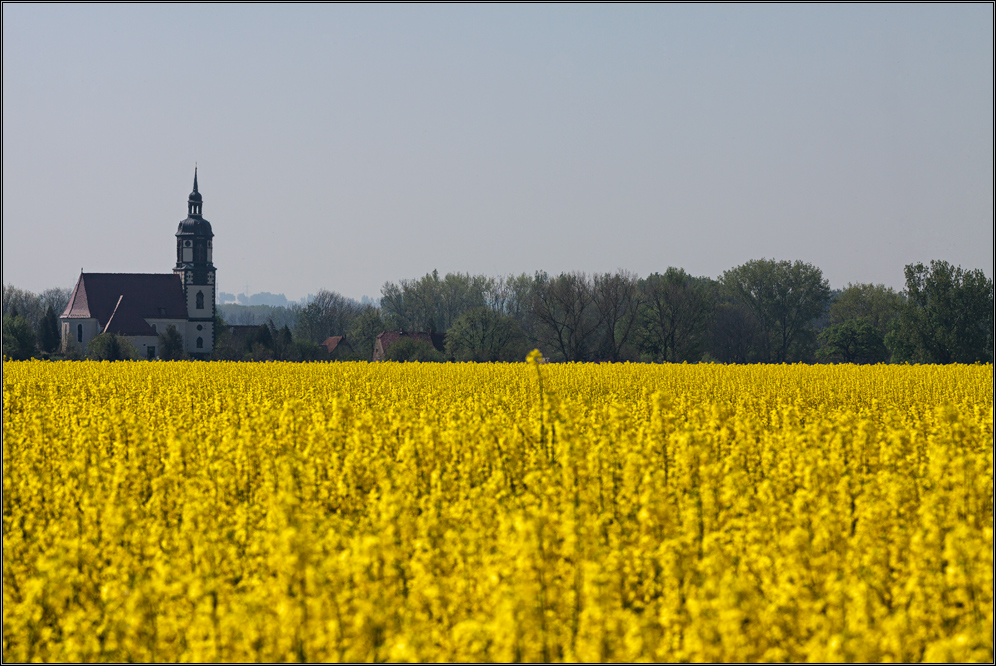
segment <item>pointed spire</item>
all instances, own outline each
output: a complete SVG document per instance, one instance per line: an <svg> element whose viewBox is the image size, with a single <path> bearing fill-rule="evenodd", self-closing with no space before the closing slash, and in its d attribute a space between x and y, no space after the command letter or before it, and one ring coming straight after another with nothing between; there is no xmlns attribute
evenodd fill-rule
<svg viewBox="0 0 996 666"><path fill-rule="evenodd" d="M193 217L198 217L201 215L202 203L202 197L198 191L197 172L197 167L195 163L195 172L194 177L193 190L189 196L188 201L188 216Z"/></svg>

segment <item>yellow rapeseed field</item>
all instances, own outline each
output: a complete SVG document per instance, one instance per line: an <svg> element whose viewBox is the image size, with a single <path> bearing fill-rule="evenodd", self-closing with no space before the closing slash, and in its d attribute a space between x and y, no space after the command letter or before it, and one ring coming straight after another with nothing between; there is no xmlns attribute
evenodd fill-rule
<svg viewBox="0 0 996 666"><path fill-rule="evenodd" d="M993 661L993 367L981 366L542 365L535 358L519 364L308 364L9 362L3 364L3 661L920 661Z"/></svg>

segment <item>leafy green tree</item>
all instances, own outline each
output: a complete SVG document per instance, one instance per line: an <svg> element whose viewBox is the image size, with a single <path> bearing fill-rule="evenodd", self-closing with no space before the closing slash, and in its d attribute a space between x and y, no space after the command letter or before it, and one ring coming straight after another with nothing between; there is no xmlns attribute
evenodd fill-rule
<svg viewBox="0 0 996 666"><path fill-rule="evenodd" d="M892 354L884 344L885 337L899 314L904 302L903 295L881 284L850 284L834 296L828 310L825 327L818 336L819 349L816 354L817 360L856 363L887 362Z"/></svg>
<svg viewBox="0 0 996 666"><path fill-rule="evenodd" d="M828 315L828 324L832 325L854 320L864 320L884 337L890 330L892 323L896 320L905 301L903 294L896 292L891 288L881 284L848 284L830 304Z"/></svg>
<svg viewBox="0 0 996 666"><path fill-rule="evenodd" d="M361 311L353 321L346 334L347 338L351 344L358 359L370 361L373 355L373 351L377 336L385 330L380 309L366 304Z"/></svg>
<svg viewBox="0 0 996 666"><path fill-rule="evenodd" d="M87 346L87 357L92 360L105 360L110 361L129 360L137 358L137 351L134 346L127 338L111 333L101 333L90 340Z"/></svg>
<svg viewBox="0 0 996 666"><path fill-rule="evenodd" d="M417 280L402 279L398 284L388 282L382 287L381 306L385 322L389 328L419 331L444 333L464 311L485 305L485 294L491 283L489 278L461 273L452 273L440 278L437 270Z"/></svg>
<svg viewBox="0 0 996 666"><path fill-rule="evenodd" d="M321 345L305 340L294 340L285 353L284 360L302 362L322 360L328 358L327 351Z"/></svg>
<svg viewBox="0 0 996 666"><path fill-rule="evenodd" d="M811 357L815 344L815 333L812 322L824 313L830 300L829 284L818 267L799 261L792 262L761 259L751 261L724 272L721 281L730 292L743 303L754 316L761 330L761 360L779 362L806 360Z"/></svg>
<svg viewBox="0 0 996 666"><path fill-rule="evenodd" d="M819 334L820 348L817 352L817 358L822 361L833 361L851 363L877 363L889 361L890 353L884 343L883 335L865 318L857 318L830 325Z"/></svg>
<svg viewBox="0 0 996 666"><path fill-rule="evenodd" d="M55 313L53 306L49 304L40 324L38 333L39 341L39 345L44 352L51 353L56 351L60 344L61 340L59 321Z"/></svg>
<svg viewBox="0 0 996 666"><path fill-rule="evenodd" d="M640 282L642 298L637 336L641 350L655 361L679 362L699 359L702 352L706 322L709 312L709 301L707 293L701 284L682 269L669 267L663 275L655 272Z"/></svg>
<svg viewBox="0 0 996 666"><path fill-rule="evenodd" d="M2 319L2 353L4 357L13 360L24 360L30 358L34 355L36 342L34 333L27 319L17 314L5 314ZM10 309L16 313L16 306Z"/></svg>
<svg viewBox="0 0 996 666"><path fill-rule="evenodd" d="M486 307L470 309L454 321L446 336L446 350L450 357L460 361L509 361L520 360L525 354L525 339L518 325L510 315L499 313Z"/></svg>
<svg viewBox="0 0 996 666"><path fill-rule="evenodd" d="M286 324L278 330L271 320L269 323L273 339L274 349L277 357L282 360L291 360L294 352L293 347L293 334L290 327Z"/></svg>
<svg viewBox="0 0 996 666"><path fill-rule="evenodd" d="M907 300L892 330L886 338L886 343L893 353L893 360L927 363L968 363L993 361L994 299L994 283L980 269L964 270L945 261L933 260L928 267L920 263L905 266Z"/></svg>
<svg viewBox="0 0 996 666"><path fill-rule="evenodd" d="M392 361L444 362L447 358L427 341L404 337L391 344L385 355L387 360Z"/></svg>
<svg viewBox="0 0 996 666"><path fill-rule="evenodd" d="M163 360L179 360L187 358L184 348L184 342L182 337L174 325L171 324L167 326L166 330L158 335L159 358Z"/></svg>

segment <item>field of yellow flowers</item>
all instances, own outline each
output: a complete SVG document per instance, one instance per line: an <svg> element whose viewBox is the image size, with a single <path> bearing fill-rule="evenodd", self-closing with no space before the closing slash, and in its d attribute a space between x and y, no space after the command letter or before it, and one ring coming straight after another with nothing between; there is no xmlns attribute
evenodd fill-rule
<svg viewBox="0 0 996 666"><path fill-rule="evenodd" d="M3 364L3 661L853 661L991 661L993 657L993 366L541 365L534 354L526 364L7 362Z"/></svg>

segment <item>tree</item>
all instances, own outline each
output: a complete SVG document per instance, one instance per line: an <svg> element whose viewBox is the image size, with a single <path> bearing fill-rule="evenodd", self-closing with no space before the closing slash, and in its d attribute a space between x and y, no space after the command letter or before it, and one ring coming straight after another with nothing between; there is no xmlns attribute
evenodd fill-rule
<svg viewBox="0 0 996 666"><path fill-rule="evenodd" d="M820 348L817 353L817 358L822 361L837 361L849 363L875 363L888 361L890 354L884 343L882 334L866 318L857 318L830 325L819 334Z"/></svg>
<svg viewBox="0 0 996 666"><path fill-rule="evenodd" d="M443 278L435 270L416 280L403 279L397 284L387 282L382 288L381 306L386 323L390 328L417 331L445 333L456 319L467 310L485 305L485 292L488 288L489 278L460 273L448 274Z"/></svg>
<svg viewBox="0 0 996 666"><path fill-rule="evenodd" d="M298 338L320 344L330 336L343 335L363 308L359 303L343 296L337 292L322 289L315 296L298 314L295 327Z"/></svg>
<svg viewBox="0 0 996 666"><path fill-rule="evenodd" d="M183 338L174 325L170 324L163 333L158 334L159 358L163 360L178 360L186 358Z"/></svg>
<svg viewBox="0 0 996 666"><path fill-rule="evenodd" d="M757 360L757 350L763 333L753 314L742 304L735 300L721 299L713 308L708 319L706 337L706 357L724 363L748 363Z"/></svg>
<svg viewBox="0 0 996 666"><path fill-rule="evenodd" d="M535 347L537 343L535 332L536 328L536 319L533 313L533 301L535 289L534 278L525 272L517 276L512 275L496 278L486 285L484 295L485 305L496 312L508 315L514 320L522 332L529 346Z"/></svg>
<svg viewBox="0 0 996 666"><path fill-rule="evenodd" d="M708 298L704 288L682 269L669 267L664 274L654 273L641 282L642 306L640 310L640 324L637 336L642 351L648 354L652 360L674 362L698 360L700 356L708 311Z"/></svg>
<svg viewBox="0 0 996 666"><path fill-rule="evenodd" d="M455 320L446 335L446 348L449 355L457 361L485 361L490 362L520 360L525 354L525 341L520 328L511 316L499 313L485 307L480 307L469 310Z"/></svg>
<svg viewBox="0 0 996 666"><path fill-rule="evenodd" d="M45 309L39 296L31 292L17 288L12 285L4 285L2 289L2 315L20 316L26 320L31 330L36 330L44 314Z"/></svg>
<svg viewBox="0 0 996 666"><path fill-rule="evenodd" d="M543 344L550 345L563 361L588 361L593 352L595 336L602 322L595 300L593 284L583 272L561 273L556 278L550 278L544 273L537 273L534 284L533 297L533 313L538 325L538 334Z"/></svg>
<svg viewBox="0 0 996 666"><path fill-rule="evenodd" d="M51 307L57 315L62 313L67 305L72 294L72 289L64 288L48 288L40 294L40 302L46 308Z"/></svg>
<svg viewBox="0 0 996 666"><path fill-rule="evenodd" d="M994 284L980 269L968 270L952 266L947 261L930 261L929 268L920 263L905 266L907 300L892 330L886 338L886 343L893 352L893 360L929 363L968 363L993 361L994 297Z"/></svg>
<svg viewBox="0 0 996 666"><path fill-rule="evenodd" d="M371 305L364 305L361 311L353 321L346 334L358 358L368 361L372 359L374 346L378 335L385 330L384 323L381 317L381 310Z"/></svg>
<svg viewBox="0 0 996 666"><path fill-rule="evenodd" d="M35 335L27 319L17 314L5 314L2 319L2 353L4 357L13 360L25 360L32 357L35 352ZM16 307L10 309L16 312Z"/></svg>
<svg viewBox="0 0 996 666"><path fill-rule="evenodd" d="M893 321L898 317L905 300L903 295L882 284L876 284L848 284L830 304L828 316L828 325L841 324L848 321L863 319L884 337L889 331Z"/></svg>
<svg viewBox="0 0 996 666"><path fill-rule="evenodd" d="M829 284L818 267L798 260L794 262L761 259L751 261L724 272L721 279L724 286L752 312L761 330L761 354L764 361L784 362L809 358L815 345L815 333L811 322L824 313L830 298Z"/></svg>
<svg viewBox="0 0 996 666"><path fill-rule="evenodd" d="M634 330L641 301L641 296L636 276L626 271L620 270L613 274L608 273L595 275L593 283L595 302L603 328L602 340L596 352L598 357L612 361L622 360L624 349L627 345Z"/></svg>
<svg viewBox="0 0 996 666"><path fill-rule="evenodd" d="M423 340L414 339L409 337L404 337L391 344L385 355L387 360L394 361L442 362L446 360L444 355L433 347L433 345Z"/></svg>
<svg viewBox="0 0 996 666"><path fill-rule="evenodd" d="M101 333L90 340L87 346L87 357L92 360L105 360L109 361L128 360L137 358L137 351L134 346L128 339L112 333Z"/></svg>
<svg viewBox="0 0 996 666"><path fill-rule="evenodd" d="M39 341L39 345L43 351L50 353L54 352L59 347L61 340L59 322L52 304L48 304L45 314L40 324L38 333Z"/></svg>
<svg viewBox="0 0 996 666"><path fill-rule="evenodd" d="M852 363L871 363L888 361L891 354L883 342L905 301L903 295L884 285L864 284L850 284L833 298L828 311L827 326L818 336L819 348L816 355L820 361L840 361Z"/></svg>

